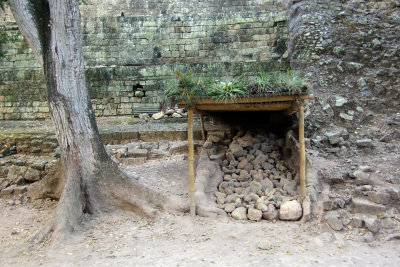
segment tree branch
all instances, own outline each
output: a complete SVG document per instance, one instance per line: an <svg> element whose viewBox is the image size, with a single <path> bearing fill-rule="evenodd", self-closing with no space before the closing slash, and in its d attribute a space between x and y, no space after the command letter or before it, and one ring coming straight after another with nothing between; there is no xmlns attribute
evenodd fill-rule
<svg viewBox="0 0 400 267"><path fill-rule="evenodd" d="M33 10L30 5L30 0L8 0L12 12L22 34L26 39L29 45L38 59L40 64L43 65L43 53L38 30L37 25L34 18Z"/></svg>

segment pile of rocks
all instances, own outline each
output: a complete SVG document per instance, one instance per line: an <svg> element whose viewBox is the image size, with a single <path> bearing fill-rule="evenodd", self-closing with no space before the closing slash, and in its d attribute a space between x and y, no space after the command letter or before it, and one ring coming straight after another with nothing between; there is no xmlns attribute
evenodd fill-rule
<svg viewBox="0 0 400 267"><path fill-rule="evenodd" d="M400 200L400 189L395 185L388 186L382 182L377 182L376 177L373 178L375 170L370 166L363 165L358 167L351 172L345 174L334 170L330 172L324 171L320 171L323 181L328 184L331 188L328 194L322 194L320 198L324 198L321 202L324 213L325 227L326 231L341 231L350 230L355 234L361 236L361 240L368 242L373 241L377 235L393 234L397 232L400 227L400 214L397 208Z"/></svg>
<svg viewBox="0 0 400 267"><path fill-rule="evenodd" d="M273 221L278 219L285 220L298 220L303 216L302 207L297 200L299 193L298 187L299 179L299 175L286 167L282 154L284 143L284 139L278 137L271 133L267 134L255 134L250 131L240 131L230 140L225 140L226 148L226 152L210 155L210 159L219 159L221 163L221 167L224 174L223 182L219 184L218 190L215 194L218 206L237 220L247 220L258 221L262 219ZM220 136L209 133L208 139L202 147L214 152L212 149L218 141L221 141L221 133Z"/></svg>
<svg viewBox="0 0 400 267"><path fill-rule="evenodd" d="M336 155L340 157L346 156L354 154L353 152L363 151L370 154L376 147L376 141L386 143L386 149L390 151L394 151L396 146L393 142L400 140L400 130L393 126L400 125L400 116L391 116L391 118L387 120L386 125L381 126L379 130L368 127L358 128L353 133L349 133L347 129L337 129L333 131L327 131L322 135L318 135L308 141L311 143L309 145L321 152L320 156Z"/></svg>
<svg viewBox="0 0 400 267"><path fill-rule="evenodd" d="M187 111L186 113L184 109L175 109L171 108L165 111L161 111L152 115L151 118L151 119L155 120L159 120L165 118L180 118L187 117ZM150 119L150 118L149 114L145 113L139 114L139 116L140 120L149 121Z"/></svg>
<svg viewBox="0 0 400 267"><path fill-rule="evenodd" d="M41 179L54 167L55 163L58 159L54 157L41 157L21 155L17 155L13 156L10 156L1 160L0 161L0 196L5 197L13 195L17 195L26 192L28 189L28 185L29 185L38 181Z"/></svg>

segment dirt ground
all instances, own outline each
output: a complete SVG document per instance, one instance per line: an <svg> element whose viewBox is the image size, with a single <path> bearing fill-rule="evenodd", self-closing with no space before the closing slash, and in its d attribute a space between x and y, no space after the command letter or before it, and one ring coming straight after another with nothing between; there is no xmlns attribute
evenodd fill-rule
<svg viewBox="0 0 400 267"><path fill-rule="evenodd" d="M254 223L236 221L229 218L210 219L198 217L194 219L187 214L171 214L164 211L158 218L151 220L130 212L107 214L101 217L85 219L82 227L64 243L54 246L49 242L33 249L27 249L26 241L29 236L45 224L55 210L56 202L48 200L38 201L31 203L18 199L0 199L0 266L189 266L346 266L400 266L400 240L387 241L377 240L371 243L363 242L358 234L346 232L323 232L318 220L303 224L299 222L274 222L263 221ZM187 198L187 160L178 157L174 158L149 161L143 165L125 168L126 172L138 175L141 181L167 194L177 194Z"/></svg>

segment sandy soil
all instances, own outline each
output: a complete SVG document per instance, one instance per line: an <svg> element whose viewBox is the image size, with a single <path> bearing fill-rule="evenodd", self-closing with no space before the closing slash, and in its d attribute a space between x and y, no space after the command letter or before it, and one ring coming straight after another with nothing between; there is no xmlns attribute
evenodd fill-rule
<svg viewBox="0 0 400 267"><path fill-rule="evenodd" d="M227 217L218 219L192 218L186 214L172 214L164 212L160 217L151 220L130 212L107 214L101 217L85 219L81 228L65 242L56 246L48 242L33 249L27 249L26 241L31 234L40 229L52 215L57 202L48 200L26 203L18 199L0 199L0 266L181 266L346 266L400 266L400 241L376 241L368 244L361 241L360 234L322 232L317 221L304 224L297 222L238 222ZM166 160L155 160L139 166L125 168L126 172L134 173L139 176L141 181L168 194L177 194L187 198L187 161L176 158Z"/></svg>

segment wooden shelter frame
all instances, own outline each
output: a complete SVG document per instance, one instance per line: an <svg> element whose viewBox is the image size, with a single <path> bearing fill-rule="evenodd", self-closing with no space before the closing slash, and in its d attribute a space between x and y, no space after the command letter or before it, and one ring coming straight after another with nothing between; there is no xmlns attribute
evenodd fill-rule
<svg viewBox="0 0 400 267"><path fill-rule="evenodd" d="M193 124L193 114L198 113L200 118L202 137L204 141L206 137L204 126L203 114L206 112L231 112L272 111L282 111L289 115L298 112L299 126L300 174L300 197L302 202L306 195L306 181L305 177L306 171L305 145L304 140L304 101L314 99L314 95L306 95L271 95L259 97L230 99L228 100L219 100L206 98L204 99L192 99L190 103L186 101L179 101L175 103L181 108L186 108L188 111L188 143L189 151L188 155L189 159L189 184L190 206L190 212L193 217L196 215L195 204L195 184L194 161Z"/></svg>

